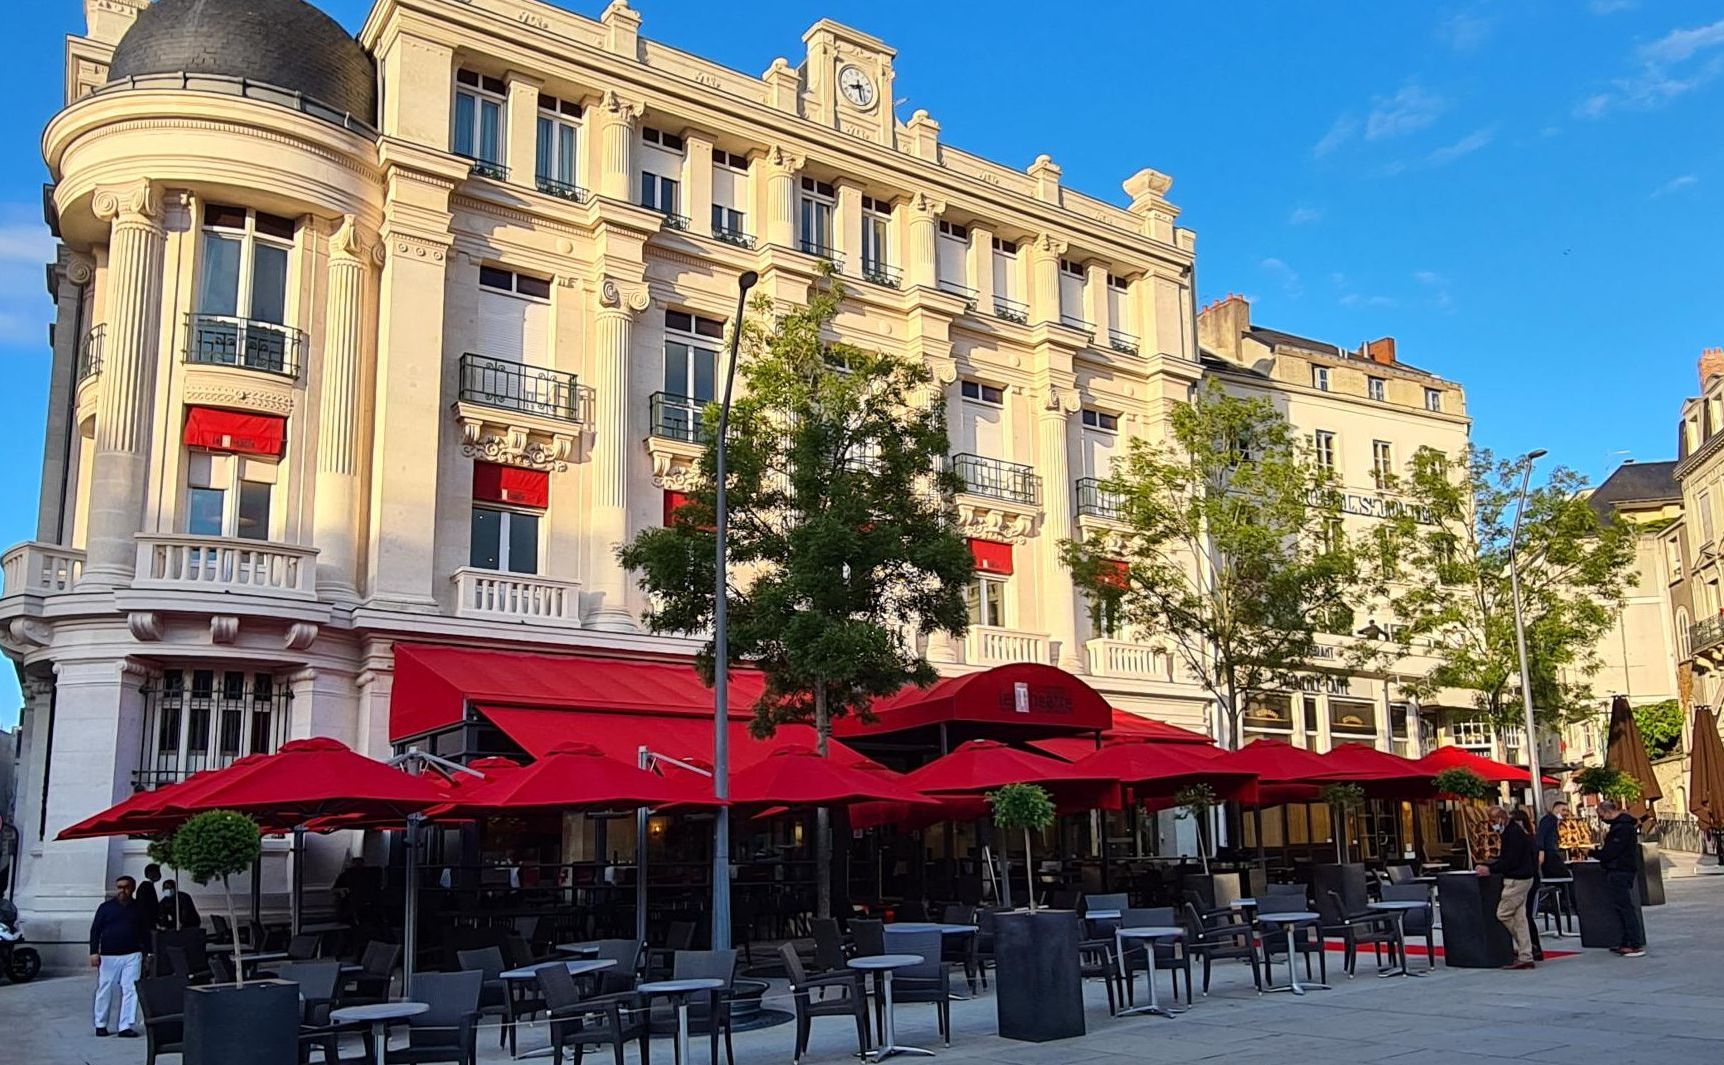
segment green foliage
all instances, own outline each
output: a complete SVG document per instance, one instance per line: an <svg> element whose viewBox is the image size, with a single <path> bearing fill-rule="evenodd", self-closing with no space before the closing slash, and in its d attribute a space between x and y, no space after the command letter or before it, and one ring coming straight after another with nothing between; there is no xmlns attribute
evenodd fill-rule
<svg viewBox="0 0 1724 1065"><path fill-rule="evenodd" d="M1669 699L1655 703L1633 708L1633 717L1651 758L1660 758L1677 751L1681 744L1685 716L1678 699Z"/></svg>
<svg viewBox="0 0 1724 1065"><path fill-rule="evenodd" d="M729 651L765 674L766 689L754 709L756 733L769 734L778 723L813 721L824 740L831 718L865 712L871 701L910 684L929 686L938 676L920 651L920 639L938 631L961 636L968 626L964 590L974 575L968 544L957 532L952 496L963 484L945 465L949 449L944 401L928 370L918 361L831 341L827 336L843 295L843 286L829 277L814 290L807 306L786 312L762 296L742 326L739 397L733 405L727 454L729 523ZM698 482L669 527L644 530L618 554L651 596L644 622L655 633L711 631L715 604L716 449L709 443L700 461ZM707 440L717 440L717 404L703 414ZM713 646L708 642L700 667L711 677Z"/></svg>
<svg viewBox="0 0 1724 1065"><path fill-rule="evenodd" d="M1196 818L1201 822L1217 804L1218 800L1213 788L1208 783L1196 783L1179 788L1173 796L1174 802L1179 809L1178 818Z"/></svg>
<svg viewBox="0 0 1724 1065"><path fill-rule="evenodd" d="M1639 798L1642 792L1640 784L1630 775L1618 768L1606 766L1591 766L1578 771L1573 778L1576 785L1582 793L1593 794L1620 802L1628 802Z"/></svg>
<svg viewBox="0 0 1724 1065"><path fill-rule="evenodd" d="M1433 778L1433 783L1437 791L1443 795L1466 800L1486 800L1497 793L1497 788L1466 767L1455 766L1442 771Z"/></svg>
<svg viewBox="0 0 1724 1065"><path fill-rule="evenodd" d="M1523 468L1477 448L1453 458L1427 448L1416 454L1400 487L1408 506L1387 525L1404 581L1393 597L1404 643L1419 642L1421 653L1438 659L1433 669L1400 685L1406 694L1427 699L1448 687L1473 690L1478 715L1498 728L1523 721L1510 568L1512 533ZM1584 498L1585 478L1560 466L1544 482L1530 487L1520 533L1518 561L1535 714L1542 726L1555 727L1594 712L1590 680L1600 666L1594 647L1615 622L1630 574L1635 532L1626 521L1601 521Z"/></svg>
<svg viewBox="0 0 1724 1065"><path fill-rule="evenodd" d="M1316 636L1324 624L1350 623L1352 604L1383 564L1342 533L1340 498L1332 472L1318 467L1282 415L1264 398L1234 398L1213 380L1188 403L1173 409L1168 443L1136 440L1102 487L1120 500L1125 533L1061 543L1062 556L1077 585L1092 599L1114 604L1122 621L1147 632L1165 633L1192 675L1214 695L1230 716L1230 740L1236 745L1246 695L1254 691L1291 686L1299 674L1318 668ZM1362 667L1375 650L1363 645L1353 652Z"/></svg>
<svg viewBox="0 0 1724 1065"><path fill-rule="evenodd" d="M1044 831L1054 823L1057 810L1048 790L1038 784L1012 783L986 794L996 825L1006 830Z"/></svg>
<svg viewBox="0 0 1724 1065"><path fill-rule="evenodd" d="M147 845L146 854L150 861L171 868L179 868L174 860L173 845L174 836L170 834L162 834L152 838Z"/></svg>
<svg viewBox="0 0 1724 1065"><path fill-rule="evenodd" d="M1320 800L1339 811L1348 812L1363 808L1366 797L1364 787L1355 783L1332 783L1323 786L1319 791Z"/></svg>
<svg viewBox="0 0 1724 1065"><path fill-rule="evenodd" d="M249 870L260 855L262 848L259 827L251 818L235 812L217 810L196 815L185 822L173 837L171 845L176 867L186 872L201 886L213 880L226 881L229 876Z"/></svg>

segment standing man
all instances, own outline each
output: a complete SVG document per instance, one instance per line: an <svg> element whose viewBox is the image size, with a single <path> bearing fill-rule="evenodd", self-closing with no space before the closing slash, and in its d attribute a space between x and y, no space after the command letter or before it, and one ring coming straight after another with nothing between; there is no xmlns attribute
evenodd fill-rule
<svg viewBox="0 0 1724 1065"><path fill-rule="evenodd" d="M1528 970L1536 968L1526 907L1537 870L1537 857L1532 836L1510 817L1504 807L1498 805L1489 808L1490 827L1501 836L1499 856L1495 861L1477 866L1475 872L1481 877L1496 874L1503 878L1501 893L1495 916L1510 934L1514 946L1515 961L1503 968L1513 970Z"/></svg>
<svg viewBox="0 0 1724 1065"><path fill-rule="evenodd" d="M191 897L177 889L176 880L169 879L163 881L162 897L157 924L160 929L177 931L201 927L201 917Z"/></svg>
<svg viewBox="0 0 1724 1065"><path fill-rule="evenodd" d="M1639 873L1640 848L1638 827L1633 816L1622 810L1618 803L1608 798L1599 802L1598 813L1601 822L1608 826L1604 844L1591 852L1591 856L1599 861L1605 872L1609 901L1619 920L1622 942L1611 951L1623 957L1642 957L1646 954L1644 930L1639 906L1632 895Z"/></svg>
<svg viewBox="0 0 1724 1065"><path fill-rule="evenodd" d="M1567 876L1564 852L1560 845L1560 823L1568 818L1570 810L1567 801L1557 800L1550 804L1547 812L1541 819L1538 826L1537 843L1542 868L1545 878Z"/></svg>
<svg viewBox="0 0 1724 1065"><path fill-rule="evenodd" d="M153 929L156 925L159 914L160 898L157 886L162 878L162 870L158 863L150 863L145 866L143 881L138 885L134 902L140 907L146 929Z"/></svg>
<svg viewBox="0 0 1724 1065"><path fill-rule="evenodd" d="M115 880L115 896L98 906L90 931L90 965L99 971L94 1003L94 1026L97 1037L110 1035L108 1024L116 988L120 996L118 1035L124 1038L136 1038L137 1004L136 983L140 976L146 935L141 908L134 899L135 881L127 875Z"/></svg>

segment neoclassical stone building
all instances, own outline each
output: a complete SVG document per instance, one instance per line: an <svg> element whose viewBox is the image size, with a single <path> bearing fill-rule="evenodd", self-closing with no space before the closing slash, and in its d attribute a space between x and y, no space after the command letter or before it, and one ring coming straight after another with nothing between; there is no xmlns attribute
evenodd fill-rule
<svg viewBox="0 0 1724 1065"><path fill-rule="evenodd" d="M1200 375L1191 284L1195 241L1166 197L1172 179L1148 168L1125 180L1126 208L1068 189L1049 155L1018 171L953 148L926 111L895 117L892 47L828 20L807 30L804 54L751 77L651 41L625 0L592 20L534 0L380 0L356 40L302 0L86 0L87 33L68 42L64 108L44 131L50 221L59 239L52 386L37 537L4 555L3 646L25 677L21 901L41 938L73 937L114 870L142 863L136 842L53 843L55 832L130 793L304 735L330 735L377 756L408 739L461 755L497 733L473 680L450 720L434 722L396 696L400 646L414 644L418 670L454 649L685 661L697 644L641 633L639 592L614 560L615 545L663 519L698 452L694 412L712 396L740 272L753 269L773 299L801 301L824 261L835 264L850 290L838 327L845 339L926 360L950 401L954 461L970 486L957 505L982 563L970 636L927 648L946 671L1033 660L1085 675L1116 706L1202 727L1206 701L1153 642L1099 632L1054 554L1057 540L1110 517L1095 482L1132 437L1154 437ZM340 857L334 843L319 850L313 883ZM281 852L270 851L267 891L281 888ZM487 674L498 687L520 672L509 658Z"/></svg>

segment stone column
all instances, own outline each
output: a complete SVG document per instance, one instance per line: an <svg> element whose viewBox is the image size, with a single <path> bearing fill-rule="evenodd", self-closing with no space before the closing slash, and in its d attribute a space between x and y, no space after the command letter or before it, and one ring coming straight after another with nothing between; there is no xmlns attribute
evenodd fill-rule
<svg viewBox="0 0 1724 1065"><path fill-rule="evenodd" d="M78 382L81 345L96 323L82 314L86 306L85 293L94 276L94 262L90 256L73 252L61 245L49 275L54 291L56 310L53 359L48 396L47 431L44 439L42 473L35 540L46 542L71 542L72 508L75 504L75 495L66 482L72 472L76 451L68 449L68 443L77 443L78 433L70 407Z"/></svg>
<svg viewBox="0 0 1724 1065"><path fill-rule="evenodd" d="M841 275L860 278L862 270L862 256L861 234L862 228L861 185L843 178L833 181L836 194L836 202L833 214L833 243L836 253L842 260Z"/></svg>
<svg viewBox="0 0 1724 1065"><path fill-rule="evenodd" d="M160 322L165 241L160 195L147 179L129 185L98 188L92 201L96 215L111 224L106 303L107 331L96 421L87 542L87 559L80 584L97 587L114 586L131 580L136 556L134 536L140 529L142 497L146 486L154 377L160 352Z"/></svg>
<svg viewBox="0 0 1724 1065"><path fill-rule="evenodd" d="M1059 279L1059 262L1067 247L1066 242L1048 234L1041 234L1030 242L1026 302L1029 308L1029 322L1034 323L1050 322L1058 323L1061 318Z"/></svg>
<svg viewBox="0 0 1724 1065"><path fill-rule="evenodd" d="M787 248L796 248L796 222L797 178L802 160L780 147L773 147L756 164L756 173L762 176L761 204L764 227L760 229L759 236L764 244Z"/></svg>
<svg viewBox="0 0 1724 1065"><path fill-rule="evenodd" d="M604 278L596 288L598 307L589 364L595 406L590 505L590 552L587 591L596 597L588 617L589 627L607 631L636 632L636 618L626 604L628 577L615 558L616 547L628 539L627 494L629 448L636 446L629 431L630 369L634 321L651 300L645 283Z"/></svg>
<svg viewBox="0 0 1724 1065"><path fill-rule="evenodd" d="M994 289L992 231L979 225L971 224L969 228L970 242L968 254L968 284L976 290L977 312L985 317L995 315L994 300L996 293Z"/></svg>
<svg viewBox="0 0 1724 1065"><path fill-rule="evenodd" d="M1085 263L1085 313L1094 330L1094 345L1101 350L1109 350L1109 331L1117 326L1111 321L1109 305L1108 271L1105 265L1096 261Z"/></svg>
<svg viewBox="0 0 1724 1065"><path fill-rule="evenodd" d="M1074 535L1072 495L1073 487L1069 472L1069 417L1079 409L1079 395L1070 385L1050 384L1043 390L1037 418L1038 457L1037 469L1042 479L1043 522L1035 553L1041 565L1046 614L1044 621L1051 639L1058 644L1057 665L1071 673L1086 673L1086 658L1077 642L1077 598L1071 574L1058 557L1057 541Z"/></svg>
<svg viewBox="0 0 1724 1065"><path fill-rule="evenodd" d="M613 91L606 91L598 109L599 143L598 193L609 198L626 202L635 202L634 148L635 128L641 109L638 104L620 97Z"/></svg>
<svg viewBox="0 0 1724 1065"><path fill-rule="evenodd" d="M713 174L713 142L711 136L702 131L690 129L682 132L685 147L684 162L681 176L682 192L681 212L690 219L690 232L704 237L712 234Z"/></svg>
<svg viewBox="0 0 1724 1065"><path fill-rule="evenodd" d="M934 288L938 285L937 245L937 221L945 205L921 193L916 193L904 209L908 219L905 258L906 283Z"/></svg>
<svg viewBox="0 0 1724 1065"><path fill-rule="evenodd" d="M538 99L543 83L538 79L511 70L507 77L508 93L506 107L505 149L508 168L508 183L525 188L536 188L538 142L537 137Z"/></svg>
<svg viewBox="0 0 1724 1065"><path fill-rule="evenodd" d="M329 243L327 298L319 410L313 541L320 550L316 567L319 596L346 601L358 599L356 566L358 549L357 498L361 417L365 407L361 395L361 369L370 348L366 319L366 292L374 247L363 239L353 216L345 216Z"/></svg>
<svg viewBox="0 0 1724 1065"><path fill-rule="evenodd" d="M22 860L22 854L27 854L40 839L39 828L42 822L43 780L47 771L48 741L54 684L51 677L38 674L26 674L21 679L23 703L20 718L22 736L16 768L15 815L14 825L18 828L21 863L16 888L20 894L29 889L33 873L33 863Z"/></svg>

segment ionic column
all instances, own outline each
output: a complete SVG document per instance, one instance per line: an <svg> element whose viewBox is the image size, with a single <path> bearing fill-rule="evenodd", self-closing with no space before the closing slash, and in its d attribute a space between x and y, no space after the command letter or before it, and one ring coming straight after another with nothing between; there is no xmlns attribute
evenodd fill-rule
<svg viewBox="0 0 1724 1065"><path fill-rule="evenodd" d="M1074 388L1051 384L1044 390L1037 420L1038 471L1042 477L1044 518L1037 555L1042 565L1049 636L1059 645L1057 665L1071 673L1086 673L1086 658L1077 643L1077 599L1071 573L1060 561L1057 542L1074 534L1072 498L1073 487L1069 472L1069 416L1078 410L1080 400Z"/></svg>
<svg viewBox="0 0 1724 1065"><path fill-rule="evenodd" d="M798 158L781 148L776 147L769 150L758 162L755 173L763 175L763 215L765 224L759 235L765 244L788 248L796 247L795 221L796 217L797 178L801 163Z"/></svg>
<svg viewBox="0 0 1724 1065"><path fill-rule="evenodd" d="M598 597L587 623L590 627L606 631L633 632L639 627L626 602L628 576L615 558L616 547L628 539L627 489L629 433L630 361L635 318L651 301L646 284L604 278L597 287L598 308L589 365L594 391L595 420L591 467L589 591Z"/></svg>
<svg viewBox="0 0 1724 1065"><path fill-rule="evenodd" d="M319 596L353 602L358 599L356 572L359 531L356 520L361 415L360 374L369 338L365 326L365 296L373 251L351 216L346 216L329 242L327 303L325 319L314 508L314 542L320 549L316 568Z"/></svg>
<svg viewBox="0 0 1724 1065"><path fill-rule="evenodd" d="M96 422L87 542L87 559L81 584L108 587L129 581L134 571L136 552L134 536L140 529L142 497L146 481L154 379L160 342L161 279L164 268L165 237L160 196L147 179L126 186L98 188L92 201L96 216L110 222L106 341Z"/></svg>
<svg viewBox="0 0 1724 1065"><path fill-rule="evenodd" d="M908 237L905 258L906 281L908 285L917 285L933 288L937 286L937 222L944 205L919 192L912 197L906 209L908 217Z"/></svg>
<svg viewBox="0 0 1724 1065"><path fill-rule="evenodd" d="M1026 301L1029 307L1029 319L1031 323L1051 322L1058 323L1061 318L1059 279L1059 261L1067 247L1067 243L1046 233L1030 241L1028 281Z"/></svg>
<svg viewBox="0 0 1724 1065"><path fill-rule="evenodd" d="M598 110L600 132L600 153L597 191L603 196L627 202L634 202L634 149L635 125L641 110L638 104L624 99L612 91L606 91Z"/></svg>

